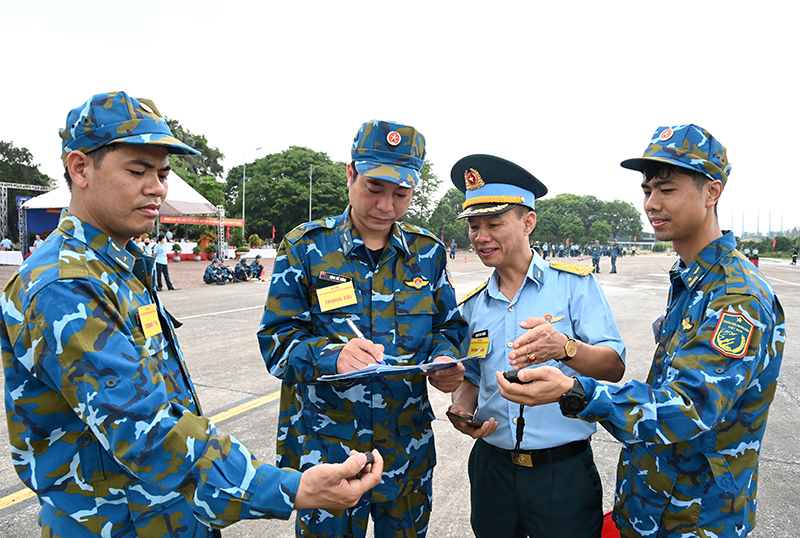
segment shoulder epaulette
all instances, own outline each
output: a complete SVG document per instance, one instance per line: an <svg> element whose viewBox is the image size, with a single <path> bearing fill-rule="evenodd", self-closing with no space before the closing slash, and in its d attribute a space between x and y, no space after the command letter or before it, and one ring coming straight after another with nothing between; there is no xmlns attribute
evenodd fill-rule
<svg viewBox="0 0 800 538"><path fill-rule="evenodd" d="M300 239L307 233L313 230L323 228L329 229L334 227L333 223L328 221L331 219L321 219L301 224L286 234L285 239L293 243Z"/></svg>
<svg viewBox="0 0 800 538"><path fill-rule="evenodd" d="M470 291L461 297L458 303L459 306L464 303L472 297L483 290L489 283L488 279L474 289Z"/></svg>
<svg viewBox="0 0 800 538"><path fill-rule="evenodd" d="M440 239L427 229L411 224L404 222L398 221L397 223L400 228L405 232L420 235L426 236L430 238L434 239L438 242L443 244Z"/></svg>
<svg viewBox="0 0 800 538"><path fill-rule="evenodd" d="M573 264L565 262L559 261L552 261L549 266L553 269L570 273L582 276L587 276L594 271L594 267L578 264Z"/></svg>

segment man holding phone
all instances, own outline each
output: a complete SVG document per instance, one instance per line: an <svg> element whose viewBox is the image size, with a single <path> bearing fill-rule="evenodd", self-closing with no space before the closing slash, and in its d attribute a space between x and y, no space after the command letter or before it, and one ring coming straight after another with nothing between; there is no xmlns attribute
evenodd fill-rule
<svg viewBox="0 0 800 538"><path fill-rule="evenodd" d="M479 355L479 359L467 362L464 382L453 394L449 417L458 430L477 439L468 462L471 487L471 525L477 537L569 536L574 537L599 537L602 525L602 488L588 439L597 429L589 424L569 420L562 415L557 404L532 409L516 405L500 396L494 372L545 364L556 367L569 376L578 374L617 382L624 372L625 348L608 303L597 280L590 275L591 267L556 261L548 264L529 248L529 236L537 224L533 200L546 194L548 189L531 174L510 161L487 155L471 155L460 160L451 171L452 182L468 197L458 218L469 218L469 236L483 264L495 269L489 280L462 299L462 314L469 324L469 334L462 347L462 354Z"/></svg>

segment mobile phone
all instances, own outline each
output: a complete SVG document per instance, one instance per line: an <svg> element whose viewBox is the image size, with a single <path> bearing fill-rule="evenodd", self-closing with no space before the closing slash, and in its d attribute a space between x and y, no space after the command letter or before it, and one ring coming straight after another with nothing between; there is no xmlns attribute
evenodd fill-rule
<svg viewBox="0 0 800 538"><path fill-rule="evenodd" d="M446 413L448 417L449 417L475 427L480 427L485 421L476 418L472 415L459 415L448 410Z"/></svg>

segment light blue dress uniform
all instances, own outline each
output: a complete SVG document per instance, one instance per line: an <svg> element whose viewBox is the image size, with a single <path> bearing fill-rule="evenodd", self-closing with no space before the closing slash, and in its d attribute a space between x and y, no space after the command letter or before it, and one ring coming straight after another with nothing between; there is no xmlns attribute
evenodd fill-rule
<svg viewBox="0 0 800 538"><path fill-rule="evenodd" d="M512 351L511 343L527 331L519 326L527 318L542 317L552 320L553 327L560 332L588 344L607 346L615 350L624 362L625 348L608 302L598 281L592 276L582 276L554 269L534 252L524 284L510 302L498 289L499 276L494 271L486 287L462 304L462 314L469 324L469 335L488 329L490 341L487 357L466 362L465 378L480 388L477 417L485 420L492 416L499 422L496 431L485 439L490 445L509 450L514 449L516 426L514 421L519 415L519 405L503 398L498 389L494 372L511 370L508 354ZM597 431L594 424L563 417L558 402L536 407L525 407L525 427L521 449L526 450L545 449L588 438ZM567 376L580 375L565 362L552 360L542 364L559 368ZM469 337L461 348L465 355L469 344Z"/></svg>

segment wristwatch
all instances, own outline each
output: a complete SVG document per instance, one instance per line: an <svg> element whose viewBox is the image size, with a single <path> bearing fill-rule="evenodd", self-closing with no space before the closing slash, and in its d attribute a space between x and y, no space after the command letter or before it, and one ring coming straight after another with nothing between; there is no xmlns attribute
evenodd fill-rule
<svg viewBox="0 0 800 538"><path fill-rule="evenodd" d="M577 378L573 376L574 383L572 388L560 397L560 408L563 415L568 416L573 416L585 409L586 406L585 395L583 387Z"/></svg>
<svg viewBox="0 0 800 538"><path fill-rule="evenodd" d="M565 357L558 360L561 362L565 362L571 360L575 355L577 351L577 345L575 339L571 338L572 337L567 336L568 339L564 347Z"/></svg>

